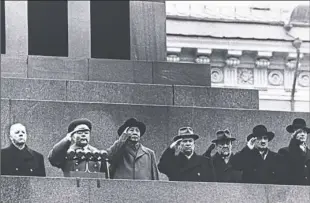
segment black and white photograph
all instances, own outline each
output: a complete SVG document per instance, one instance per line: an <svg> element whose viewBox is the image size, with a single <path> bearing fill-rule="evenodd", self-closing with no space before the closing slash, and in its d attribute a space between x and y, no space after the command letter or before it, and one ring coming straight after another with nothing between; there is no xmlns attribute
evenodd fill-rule
<svg viewBox="0 0 310 203"><path fill-rule="evenodd" d="M310 203L310 1L189 1L153 0L1 0L0 8L1 42L1 52L0 199L1 203L242 203Z"/></svg>

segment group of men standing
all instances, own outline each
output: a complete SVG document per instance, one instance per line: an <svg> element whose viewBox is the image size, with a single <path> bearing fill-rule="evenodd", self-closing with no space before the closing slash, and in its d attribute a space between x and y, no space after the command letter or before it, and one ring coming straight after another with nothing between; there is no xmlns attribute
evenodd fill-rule
<svg viewBox="0 0 310 203"><path fill-rule="evenodd" d="M117 131L119 138L106 150L99 150L89 144L92 128L91 122L86 119L78 119L71 122L68 128L67 135L53 146L48 156L51 165L61 169L65 176L71 176L73 172L106 173L108 178L117 179L159 180L159 172L163 173L172 181L222 182L235 182L269 184L281 184L310 185L310 149L306 146L307 137L310 131L304 119L298 118L294 119L292 124L287 126L286 130L292 135L288 146L280 149L277 153L269 149L268 144L275 136L274 132L268 131L264 125L255 126L251 134L247 136L247 144L243 149L235 154L232 153L232 144L237 138L233 138L229 130L220 130L216 132L216 139L212 140L212 144L208 147L203 155L198 155L195 151L195 141L200 138L191 127L183 127L178 130L178 134L174 137L172 142L163 153L157 165L154 151L142 145L139 139L146 133L146 127L144 123L133 118L129 118ZM9 147L1 150L1 175L45 176L44 158L41 154L31 149L26 145L27 137L26 127L18 123L11 126L9 136L12 143ZM217 150L215 154L211 155L213 150Z"/></svg>

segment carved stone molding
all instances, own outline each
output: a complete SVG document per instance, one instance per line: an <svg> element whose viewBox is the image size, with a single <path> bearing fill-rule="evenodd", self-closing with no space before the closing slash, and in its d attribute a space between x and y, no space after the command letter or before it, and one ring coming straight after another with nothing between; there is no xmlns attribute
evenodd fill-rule
<svg viewBox="0 0 310 203"><path fill-rule="evenodd" d="M242 69L238 69L238 84L249 85L253 85L254 83L253 69L248 69L244 68Z"/></svg>
<svg viewBox="0 0 310 203"><path fill-rule="evenodd" d="M179 47L167 47L167 53L178 53L178 55L181 51L181 48Z"/></svg>
<svg viewBox="0 0 310 203"><path fill-rule="evenodd" d="M209 64L210 62L210 58L206 56L200 56L195 59L196 63L203 64Z"/></svg>
<svg viewBox="0 0 310 203"><path fill-rule="evenodd" d="M260 59L256 60L255 64L257 68L269 68L270 65L270 61L267 59Z"/></svg>
<svg viewBox="0 0 310 203"><path fill-rule="evenodd" d="M224 79L224 74L222 69L218 68L212 68L211 71L211 82L214 83L223 83Z"/></svg>
<svg viewBox="0 0 310 203"><path fill-rule="evenodd" d="M229 57L231 58L226 59L226 61L225 61L227 66L230 67L236 67L240 64L240 60L239 59L234 57Z"/></svg>
<svg viewBox="0 0 310 203"><path fill-rule="evenodd" d="M180 61L180 57L176 55L168 55L167 57L167 61L170 62L179 62Z"/></svg>
<svg viewBox="0 0 310 203"><path fill-rule="evenodd" d="M268 80L269 84L275 86L279 86L283 85L284 80L284 76L282 72L278 70L273 70L269 72L268 76Z"/></svg>
<svg viewBox="0 0 310 203"><path fill-rule="evenodd" d="M272 52L262 51L258 51L257 55L258 57L271 58L273 54Z"/></svg>
<svg viewBox="0 0 310 203"><path fill-rule="evenodd" d="M295 69L296 65L296 62L298 61L294 60L289 60L286 64L286 68L290 70L291 70ZM301 64L299 61L299 66L300 68Z"/></svg>
<svg viewBox="0 0 310 203"><path fill-rule="evenodd" d="M197 48L197 55L208 55L208 56L212 54L212 49L202 48Z"/></svg>
<svg viewBox="0 0 310 203"><path fill-rule="evenodd" d="M309 82L310 84L310 72L302 72L298 75L297 82L298 80L298 85L302 87L308 87L310 86Z"/></svg>
<svg viewBox="0 0 310 203"><path fill-rule="evenodd" d="M298 58L297 57L297 53L296 52L292 52L288 54L287 59L289 60ZM302 59L304 55L303 53L300 53L300 59Z"/></svg>
<svg viewBox="0 0 310 203"><path fill-rule="evenodd" d="M242 50L228 50L227 53L228 56L237 56L238 57L242 55Z"/></svg>

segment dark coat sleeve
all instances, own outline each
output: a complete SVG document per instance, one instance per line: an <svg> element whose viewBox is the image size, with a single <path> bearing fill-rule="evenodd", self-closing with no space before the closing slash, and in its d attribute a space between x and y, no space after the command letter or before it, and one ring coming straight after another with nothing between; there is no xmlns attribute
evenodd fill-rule
<svg viewBox="0 0 310 203"><path fill-rule="evenodd" d="M39 154L39 169L40 167L38 176L46 177L46 173L45 169L44 158L42 154Z"/></svg>
<svg viewBox="0 0 310 203"><path fill-rule="evenodd" d="M175 153L174 149L168 148L163 152L163 153L160 159L158 166L159 171L164 174L168 176L169 177L170 177L177 171L174 169L176 166L176 156L173 154Z"/></svg>
<svg viewBox="0 0 310 203"><path fill-rule="evenodd" d="M289 185L290 183L290 175L289 168L291 167L290 164L289 158L288 149L289 148L285 147L278 150L278 154L281 165L280 177L281 179L280 184L284 184Z"/></svg>
<svg viewBox="0 0 310 203"><path fill-rule="evenodd" d="M8 155L7 151L6 149L2 149L1 152L1 175L10 175L10 170L8 164L9 161L7 160L9 160L7 155Z"/></svg>
<svg viewBox="0 0 310 203"><path fill-rule="evenodd" d="M216 145L213 143L208 147L208 148L203 155L204 157L211 158L211 154L213 149L214 149Z"/></svg>
<svg viewBox="0 0 310 203"><path fill-rule="evenodd" d="M68 148L69 149L71 142L69 141L65 138L62 139L62 140L55 145L49 153L48 158L52 166L59 167L57 168L62 168L65 162L65 159Z"/></svg>
<svg viewBox="0 0 310 203"><path fill-rule="evenodd" d="M230 162L233 169L238 170L242 170L248 166L249 164L250 159L251 155L250 157L249 155L254 152L248 147L246 145L242 150L238 152L233 156L231 158L231 162Z"/></svg>
<svg viewBox="0 0 310 203"><path fill-rule="evenodd" d="M152 173L152 180L159 180L159 174L157 165L156 160L155 153L152 151L150 151L151 157Z"/></svg>

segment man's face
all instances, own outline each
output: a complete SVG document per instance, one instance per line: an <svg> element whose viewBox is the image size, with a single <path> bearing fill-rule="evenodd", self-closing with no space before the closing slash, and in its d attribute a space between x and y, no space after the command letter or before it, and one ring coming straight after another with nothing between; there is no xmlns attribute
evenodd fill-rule
<svg viewBox="0 0 310 203"><path fill-rule="evenodd" d="M25 144L27 140L27 134L25 126L19 123L15 124L13 124L10 129L10 134L9 136L11 141L17 145L19 145L21 146Z"/></svg>
<svg viewBox="0 0 310 203"><path fill-rule="evenodd" d="M255 147L258 149L267 149L268 147L269 142L268 137L269 136L263 135L265 136L261 136L257 137L257 139L255 143Z"/></svg>
<svg viewBox="0 0 310 203"><path fill-rule="evenodd" d="M180 145L181 152L183 152L185 154L189 155L193 152L195 147L194 143L194 139L192 138L185 138L181 140Z"/></svg>
<svg viewBox="0 0 310 203"><path fill-rule="evenodd" d="M303 143L306 142L308 134L305 130L301 129L297 129L297 131L296 129L294 133L293 133L295 137L295 139Z"/></svg>
<svg viewBox="0 0 310 203"><path fill-rule="evenodd" d="M90 130L88 126L84 124L83 124L76 126L74 130L73 129L74 133L72 135L72 139L75 143L78 146L82 147L86 146L89 142L90 138Z"/></svg>
<svg viewBox="0 0 310 203"><path fill-rule="evenodd" d="M130 136L129 135L129 140L133 142L139 142L140 138L140 131L138 127L130 127L127 131L127 132Z"/></svg>
<svg viewBox="0 0 310 203"><path fill-rule="evenodd" d="M216 143L217 149L217 150L220 155L225 157L230 155L232 151L232 141L228 140L220 140Z"/></svg>

